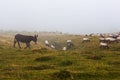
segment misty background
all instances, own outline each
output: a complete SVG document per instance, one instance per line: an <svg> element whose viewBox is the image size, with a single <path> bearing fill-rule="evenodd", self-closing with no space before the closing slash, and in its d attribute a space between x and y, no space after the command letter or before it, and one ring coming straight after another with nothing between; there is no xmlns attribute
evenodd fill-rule
<svg viewBox="0 0 120 80"><path fill-rule="evenodd" d="M115 32L120 31L120 0L0 0L0 30L5 30L30 31L59 31L67 33L73 33L77 34L82 33L98 33L111 32Z"/></svg>

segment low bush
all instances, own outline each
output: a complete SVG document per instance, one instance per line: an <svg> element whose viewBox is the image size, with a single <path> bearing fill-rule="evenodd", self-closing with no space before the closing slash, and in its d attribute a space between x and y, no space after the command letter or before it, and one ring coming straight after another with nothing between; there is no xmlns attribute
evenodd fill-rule
<svg viewBox="0 0 120 80"><path fill-rule="evenodd" d="M36 58L35 61L48 61L53 59L55 57L48 56L44 56L42 57Z"/></svg>
<svg viewBox="0 0 120 80"><path fill-rule="evenodd" d="M103 59L102 58L102 56L94 55L91 55L87 56L87 59L99 60Z"/></svg>
<svg viewBox="0 0 120 80"><path fill-rule="evenodd" d="M71 79L71 73L69 71L65 70L61 70L61 71L53 73L53 75L54 79L65 80Z"/></svg>
<svg viewBox="0 0 120 80"><path fill-rule="evenodd" d="M73 64L73 62L69 60L65 60L67 61L62 61L60 64L60 66L69 66Z"/></svg>
<svg viewBox="0 0 120 80"><path fill-rule="evenodd" d="M54 69L56 67L52 66L46 65L41 65L39 66L29 66L25 67L25 69L32 70L41 70L50 69Z"/></svg>

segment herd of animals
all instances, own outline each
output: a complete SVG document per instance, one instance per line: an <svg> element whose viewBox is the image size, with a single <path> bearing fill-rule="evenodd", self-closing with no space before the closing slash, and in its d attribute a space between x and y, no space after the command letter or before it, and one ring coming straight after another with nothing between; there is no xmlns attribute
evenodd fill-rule
<svg viewBox="0 0 120 80"><path fill-rule="evenodd" d="M120 33L116 33L114 34L110 34L106 36L107 35L100 34L99 37L99 48L102 49L108 49L109 48L109 44L112 43L118 43L120 40ZM30 43L31 41L35 42L36 45L37 43L37 41L38 35L31 36L19 34L16 34L14 38L14 49L17 42L20 49L21 48L20 43L21 42L26 44L26 47L24 48L30 48ZM67 40L66 43L66 45L61 49L65 51L68 49L69 49L74 46L74 44L72 40ZM44 42L46 46L52 48L52 49L56 49L56 46L52 44L50 44L48 40L44 40L46 41ZM89 42L91 41L89 37L88 36L84 36L82 40L82 43Z"/></svg>

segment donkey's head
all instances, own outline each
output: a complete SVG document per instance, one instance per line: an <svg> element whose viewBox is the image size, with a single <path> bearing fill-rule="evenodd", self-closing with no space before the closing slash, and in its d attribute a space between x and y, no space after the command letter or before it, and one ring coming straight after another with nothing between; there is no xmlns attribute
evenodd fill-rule
<svg viewBox="0 0 120 80"><path fill-rule="evenodd" d="M37 41L38 35L34 35L33 41L34 41L36 45L37 43Z"/></svg>

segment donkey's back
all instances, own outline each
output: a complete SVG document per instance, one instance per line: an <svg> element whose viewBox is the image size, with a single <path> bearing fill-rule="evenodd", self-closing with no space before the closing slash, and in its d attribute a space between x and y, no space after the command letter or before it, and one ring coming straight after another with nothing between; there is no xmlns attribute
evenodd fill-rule
<svg viewBox="0 0 120 80"><path fill-rule="evenodd" d="M23 43L30 42L33 38L33 36L29 36L20 34L16 34L15 36L15 40L21 42L25 42Z"/></svg>

